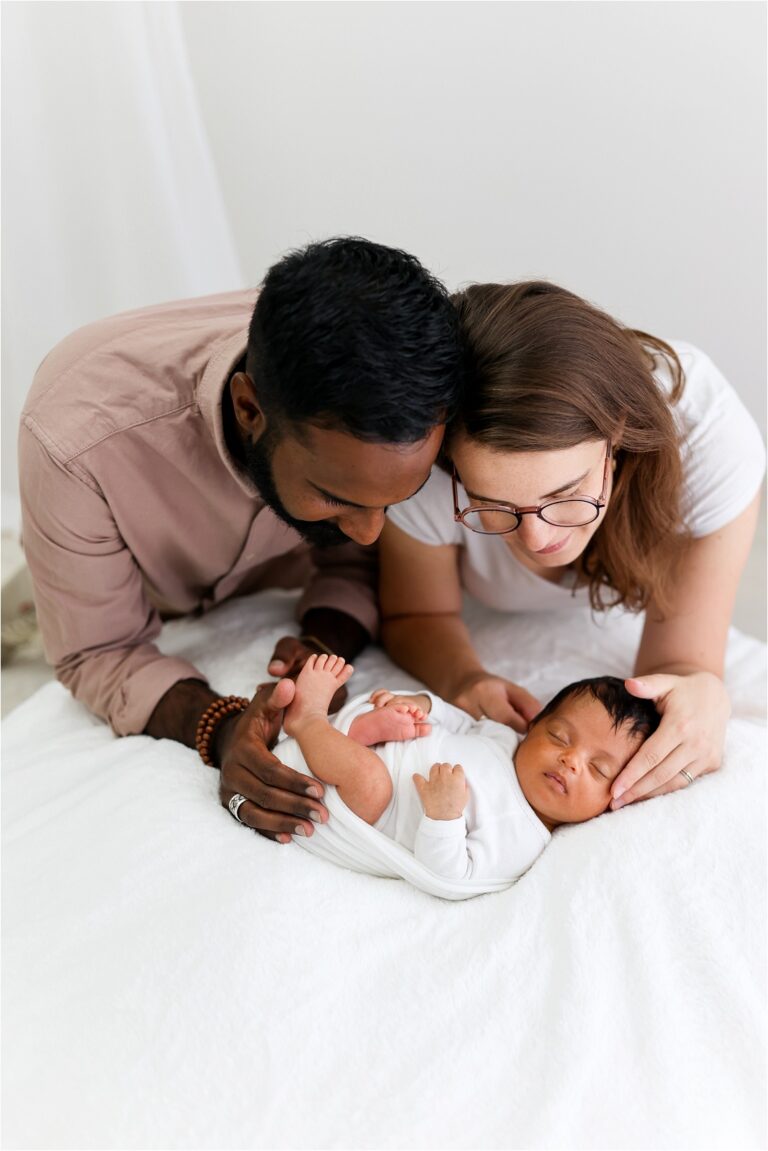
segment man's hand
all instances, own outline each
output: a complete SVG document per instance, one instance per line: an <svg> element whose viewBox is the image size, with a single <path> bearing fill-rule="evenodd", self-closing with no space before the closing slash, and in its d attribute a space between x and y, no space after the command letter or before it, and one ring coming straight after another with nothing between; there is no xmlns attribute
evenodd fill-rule
<svg viewBox="0 0 768 1151"><path fill-rule="evenodd" d="M324 792L323 784L285 766L269 750L280 730L283 711L293 699L295 687L289 678L275 684L267 684L259 688L246 712L222 721L214 737L214 758L220 765L220 801L225 807L236 792L246 797L237 814L241 821L266 837L287 844L294 834L312 836L315 822L327 822L327 809L319 802ZM307 650L305 658L313 652Z"/></svg>
<svg viewBox="0 0 768 1151"><path fill-rule="evenodd" d="M426 817L437 820L452 820L461 817L467 802L468 796L465 774L461 765L452 765L448 763L435 763L430 770L429 781L419 774L413 774L413 780L422 803Z"/></svg>
<svg viewBox="0 0 768 1151"><path fill-rule="evenodd" d="M286 636L278 640L268 666L268 674L290 679L295 679L304 666L309 656L320 652L320 648L303 642L296 637ZM329 708L329 713L333 714L339 710L346 700L347 696L347 689L343 685L334 695Z"/></svg>

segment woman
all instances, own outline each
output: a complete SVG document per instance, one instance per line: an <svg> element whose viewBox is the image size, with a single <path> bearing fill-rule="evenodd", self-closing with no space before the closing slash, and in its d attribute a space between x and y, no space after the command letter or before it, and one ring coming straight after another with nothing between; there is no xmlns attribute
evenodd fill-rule
<svg viewBox="0 0 768 1151"><path fill-rule="evenodd" d="M435 691L477 717L483 714L523 730L540 705L526 690L482 667L460 613L462 588L497 610L531 611L591 605L596 611L618 603L646 615L630 691L655 701L662 724L614 783L612 808L684 786L720 765L730 704L722 681L725 646L739 579L753 539L766 454L758 430L731 387L705 355L689 344L671 344L623 327L579 297L552 284L533 282L509 285L475 285L454 297L468 342L470 383L463 413L446 439L446 460L416 497L392 509L381 541L383 641L393 659Z"/></svg>

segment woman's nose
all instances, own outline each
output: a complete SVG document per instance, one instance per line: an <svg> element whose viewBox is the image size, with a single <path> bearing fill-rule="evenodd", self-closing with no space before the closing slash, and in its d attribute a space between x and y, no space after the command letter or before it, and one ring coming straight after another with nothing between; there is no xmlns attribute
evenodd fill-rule
<svg viewBox="0 0 768 1151"><path fill-rule="evenodd" d="M539 551L557 541L557 533L562 530L548 524L534 514L523 516L517 533L524 546L530 551Z"/></svg>
<svg viewBox="0 0 768 1151"><path fill-rule="evenodd" d="M369 545L376 541L381 533L385 522L385 514L383 509L365 509L358 512L350 512L338 517L336 521L339 528L351 539L355 542L362 545Z"/></svg>

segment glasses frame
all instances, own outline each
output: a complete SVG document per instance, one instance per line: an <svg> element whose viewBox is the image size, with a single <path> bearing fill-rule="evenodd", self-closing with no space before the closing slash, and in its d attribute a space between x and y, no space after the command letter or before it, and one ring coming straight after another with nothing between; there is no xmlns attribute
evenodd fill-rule
<svg viewBox="0 0 768 1151"><path fill-rule="evenodd" d="M535 515L550 526L563 527L577 527L586 526L598 518L601 511L607 504L608 484L613 453L611 439L607 443L601 494L597 499L585 496L555 498L537 506L519 507L505 501L500 501L469 506L460 510L458 499L458 487L459 479L455 466L452 465L452 477L454 512L454 521L461 523L463 527L478 534L489 535L501 535L510 534L519 528L524 515ZM552 524L541 514L546 508L566 502L578 502L588 504L593 507L595 513L591 520L578 525ZM511 527L502 531L489 532L473 527L467 523L465 518L468 513L480 511L501 511L514 514L517 522Z"/></svg>

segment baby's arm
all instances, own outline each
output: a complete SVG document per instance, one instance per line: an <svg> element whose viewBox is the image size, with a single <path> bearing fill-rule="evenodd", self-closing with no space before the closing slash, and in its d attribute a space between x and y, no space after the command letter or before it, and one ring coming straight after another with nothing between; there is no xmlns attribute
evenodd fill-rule
<svg viewBox="0 0 768 1151"><path fill-rule="evenodd" d="M424 808L424 815L417 831L414 847L415 857L434 873L456 881L471 878L476 865L468 845L466 821L463 814L468 798L468 792L465 775L461 766L447 763L437 763L432 766L428 780L416 773L413 779Z"/></svg>

